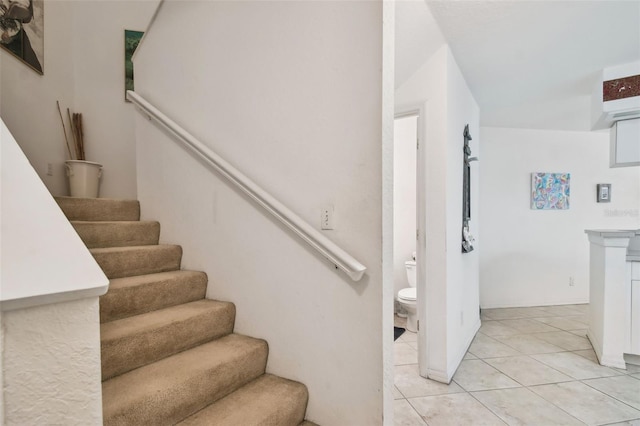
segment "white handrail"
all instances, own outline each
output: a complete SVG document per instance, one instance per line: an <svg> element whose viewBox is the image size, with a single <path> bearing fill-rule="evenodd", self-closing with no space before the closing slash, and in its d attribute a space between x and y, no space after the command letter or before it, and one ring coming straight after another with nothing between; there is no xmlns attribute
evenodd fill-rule
<svg viewBox="0 0 640 426"><path fill-rule="evenodd" d="M127 90L127 98L137 106L141 112L161 125L195 154L275 217L307 243L349 276L353 281L359 281L367 268L277 200L222 158L135 92Z"/></svg>

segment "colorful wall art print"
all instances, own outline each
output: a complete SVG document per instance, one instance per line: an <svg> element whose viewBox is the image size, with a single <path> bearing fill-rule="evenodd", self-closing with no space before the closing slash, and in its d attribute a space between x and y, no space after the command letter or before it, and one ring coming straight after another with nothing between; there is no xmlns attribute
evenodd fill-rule
<svg viewBox="0 0 640 426"><path fill-rule="evenodd" d="M139 31L125 30L125 98L126 101L126 90L134 90L134 69L132 59L132 57L144 33Z"/></svg>
<svg viewBox="0 0 640 426"><path fill-rule="evenodd" d="M43 74L44 60L44 9L43 0L0 0L0 46L22 61L38 73Z"/></svg>
<svg viewBox="0 0 640 426"><path fill-rule="evenodd" d="M538 210L564 210L569 209L570 203L570 173L532 173L532 182L531 209Z"/></svg>

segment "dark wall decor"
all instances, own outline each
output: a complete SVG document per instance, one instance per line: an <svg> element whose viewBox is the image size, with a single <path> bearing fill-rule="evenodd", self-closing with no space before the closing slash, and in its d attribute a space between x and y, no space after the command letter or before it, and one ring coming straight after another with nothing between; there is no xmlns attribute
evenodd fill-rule
<svg viewBox="0 0 640 426"><path fill-rule="evenodd" d="M467 253L473 251L473 247L472 244L475 240L470 232L471 206L471 174L470 163L479 159L476 157L470 157L471 153L469 142L472 138L469 131L469 125L467 124L464 129L463 136L464 136L463 157L463 203L462 226L462 252Z"/></svg>
<svg viewBox="0 0 640 426"><path fill-rule="evenodd" d="M18 58L38 73L43 74L44 56L44 11L43 0L2 0L0 4L0 46Z"/></svg>
<svg viewBox="0 0 640 426"><path fill-rule="evenodd" d="M139 31L125 30L124 36L125 50L125 101L129 102L126 98L126 90L134 90L134 68L132 60L133 55L144 34L144 32Z"/></svg>

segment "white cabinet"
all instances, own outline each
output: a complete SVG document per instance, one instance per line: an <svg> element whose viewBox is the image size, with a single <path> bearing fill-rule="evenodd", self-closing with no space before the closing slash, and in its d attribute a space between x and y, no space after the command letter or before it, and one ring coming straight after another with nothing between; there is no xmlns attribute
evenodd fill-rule
<svg viewBox="0 0 640 426"><path fill-rule="evenodd" d="M640 354L640 262L635 262L628 262L631 263L631 308L630 340L630 347L628 353L635 354Z"/></svg>
<svg viewBox="0 0 640 426"><path fill-rule="evenodd" d="M640 118L626 120L618 121L611 127L610 134L610 167L617 167L640 166Z"/></svg>
<svg viewBox="0 0 640 426"><path fill-rule="evenodd" d="M601 365L626 369L625 354L636 356L640 354L640 249L640 229L636 230L586 230L590 243L590 290L589 325L587 336L591 342Z"/></svg>

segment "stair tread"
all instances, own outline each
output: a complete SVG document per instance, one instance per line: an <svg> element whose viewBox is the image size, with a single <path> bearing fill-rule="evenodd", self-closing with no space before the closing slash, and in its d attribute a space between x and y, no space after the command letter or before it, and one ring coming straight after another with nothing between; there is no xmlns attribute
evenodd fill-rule
<svg viewBox="0 0 640 426"><path fill-rule="evenodd" d="M144 275L154 273L171 271L180 269L182 250L181 246L169 244L121 247L93 248L89 250L106 275L111 279L131 276Z"/></svg>
<svg viewBox="0 0 640 426"><path fill-rule="evenodd" d="M264 373L268 349L266 341L235 334L231 334L153 363L105 381L102 386L104 425L133 424L174 424L219 399L225 396Z"/></svg>
<svg viewBox="0 0 640 426"><path fill-rule="evenodd" d="M133 334L146 332L199 315L205 312L226 310L230 306L234 305L229 302L225 302L208 299L201 300L182 304L138 315L101 324L101 341L117 339Z"/></svg>
<svg viewBox="0 0 640 426"><path fill-rule="evenodd" d="M110 378L166 357L229 334L233 331L235 316L235 306L231 303L204 299L197 301L178 305L106 323L101 324L101 359L103 381Z"/></svg>
<svg viewBox="0 0 640 426"><path fill-rule="evenodd" d="M182 426L205 426L214 424L220 426L253 425L288 425L295 426L300 424L303 420L308 398L307 388L300 383L269 374L264 374L258 378L189 417L178 424Z"/></svg>
<svg viewBox="0 0 640 426"><path fill-rule="evenodd" d="M102 198L55 197L56 201L66 216L70 220L93 220L97 221L108 220L116 221L125 220L139 220L140 216L140 206L138 200L129 200Z"/></svg>
<svg viewBox="0 0 640 426"><path fill-rule="evenodd" d="M188 270L177 270L175 271L171 271L128 277L115 278L110 280L109 291L125 289L135 287L141 285L165 281L175 278L189 275L190 276L206 276L205 272Z"/></svg>
<svg viewBox="0 0 640 426"><path fill-rule="evenodd" d="M175 271L163 272L119 278L110 279L109 291L100 298L100 320L104 323L180 304L199 300L205 298L208 276L202 271L176 270Z"/></svg>
<svg viewBox="0 0 640 426"><path fill-rule="evenodd" d="M85 244L89 248L100 248L130 246L157 245L159 241L160 229L160 224L156 221L71 221L72 225Z"/></svg>
<svg viewBox="0 0 640 426"><path fill-rule="evenodd" d="M166 250L172 248L180 248L180 245L170 244L157 244L155 245L127 246L115 247L106 247L92 248L88 250L93 254L100 253L116 253L123 252L146 251L159 251Z"/></svg>

